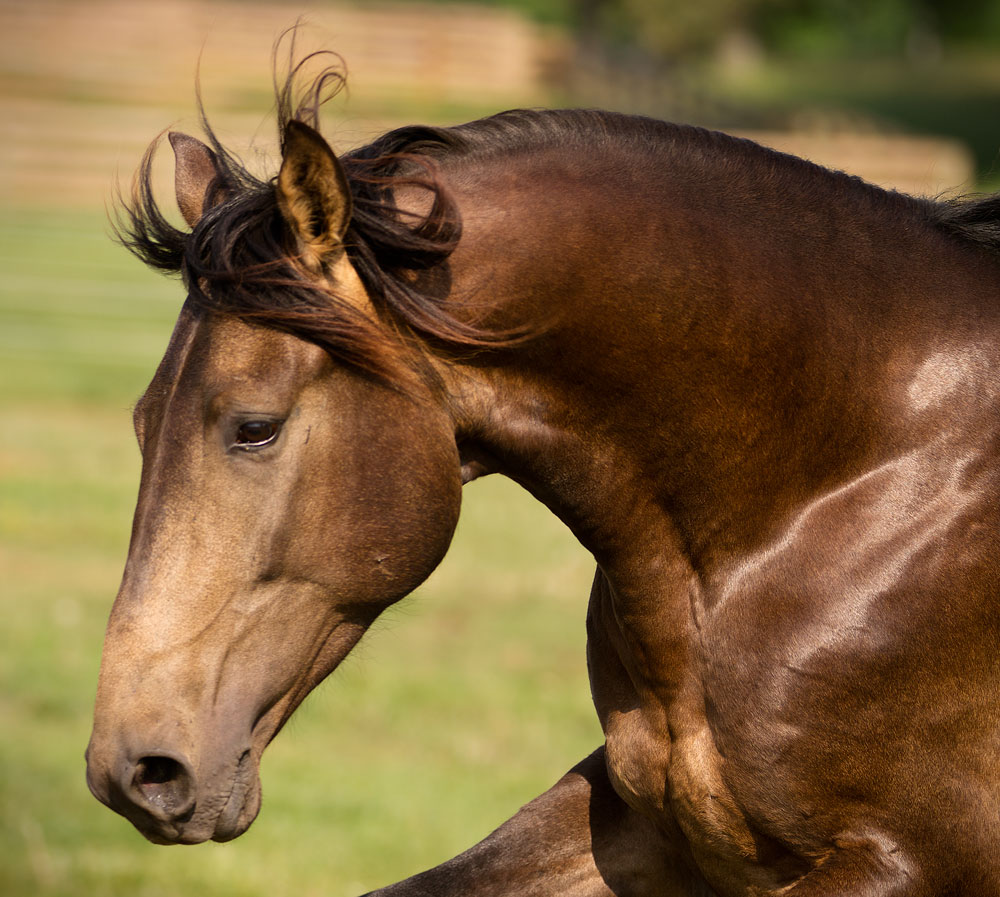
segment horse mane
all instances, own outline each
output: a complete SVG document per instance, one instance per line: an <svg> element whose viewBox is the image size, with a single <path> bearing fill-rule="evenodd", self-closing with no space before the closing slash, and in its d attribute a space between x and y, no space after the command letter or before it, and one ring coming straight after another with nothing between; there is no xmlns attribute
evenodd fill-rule
<svg viewBox="0 0 1000 897"><path fill-rule="evenodd" d="M939 226L946 231L959 237L965 241L985 248L1000 255L1000 193L983 196L967 196L949 199L935 205L935 218Z"/></svg>
<svg viewBox="0 0 1000 897"><path fill-rule="evenodd" d="M340 157L353 197L353 213L344 246L378 314L404 342L411 337L459 355L514 344L530 337L528 329L497 331L458 316L433 272L447 260L460 240L462 225L458 207L439 175L439 159L502 157L542 147L575 145L590 153L601 144L671 151L675 159L710 154L758 175L803 180L809 171L833 193L863 198L891 214L914 210L925 223L1000 254L1000 196L932 202L885 191L854 178L719 132L614 113L577 109L552 111L513 110L455 127L410 126L394 130ZM189 233L170 224L153 195L151 169L159 138L145 151L128 200L118 194L116 233L122 243L150 267L182 275L192 309L215 311L296 334L321 346L345 364L392 385L403 386L409 374L400 363L399 344L329 287L309 276L298 263L293 239L278 210L273 179L261 180L223 146L208 121L199 92L197 99L201 125L217 160L219 174L213 192L218 199ZM341 60L329 51L314 52L295 64L291 46L286 77L275 80L278 129L283 142L289 121L300 120L317 129L320 107L346 84ZM402 186L429 192L430 211L418 218L397 208L393 192ZM338 61L307 82L303 77L305 64L333 57Z"/></svg>
<svg viewBox="0 0 1000 897"><path fill-rule="evenodd" d="M219 312L293 333L318 344L345 364L394 386L404 386L408 373L399 363L399 344L336 292L336 287L320 283L300 266L293 238L280 213L274 187L276 178L260 179L222 144L207 118L199 91L197 101L201 127L216 157L217 177L210 190L213 203L190 232L172 226L155 198L152 185L152 163L163 134L148 147L136 173L129 198L117 194L113 228L121 244L152 268L182 276L192 310ZM462 234L459 211L424 149L431 145L458 145L443 128L410 128L397 130L341 158L353 198L353 216L344 239L345 249L378 313L405 340L409 334L460 354L520 341L526 335L521 331L492 331L457 317L430 278L420 276L448 259ZM298 120L318 130L319 108L345 86L344 66L337 55L321 50L293 64L291 47L287 76L275 80L277 119L282 146L289 121ZM430 210L419 218L394 205L393 190L412 186L431 194ZM305 65L330 56L337 60L308 82L302 78Z"/></svg>

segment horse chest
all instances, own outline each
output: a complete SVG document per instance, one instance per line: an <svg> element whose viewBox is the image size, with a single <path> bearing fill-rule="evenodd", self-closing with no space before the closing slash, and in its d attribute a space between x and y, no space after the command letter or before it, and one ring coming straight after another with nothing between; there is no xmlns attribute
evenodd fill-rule
<svg viewBox="0 0 1000 897"><path fill-rule="evenodd" d="M939 772L947 766L963 784L948 798L953 821L970 805L989 804L1000 795L994 771L981 758L996 755L1000 718L994 697L999 681L997 627L946 611L956 591L986 615L996 591L994 527L970 502L943 502L938 494L904 514L874 503L849 516L834 513L884 486L875 477L806 510L782 538L721 576L682 594L691 619L683 645L662 635L677 628L655 614L629 614L625 595L595 589L591 631L595 699L605 725L609 771L616 789L630 804L667 825L677 819L700 867L720 870L719 891L725 893L724 880L752 881L764 893L796 878L830 852L843 833L859 826L884 825L890 842L929 836L941 818ZM961 750L955 750L955 731L964 732Z"/></svg>
<svg viewBox="0 0 1000 897"><path fill-rule="evenodd" d="M706 745L691 754L687 769L701 770L708 756L751 829L798 855L819 858L847 831L876 827L892 841L941 844L967 823L971 833L983 828L972 820L981 806L995 806L1000 796L997 768L1000 713L995 697L1000 679L997 626L988 622L998 583L992 557L995 527L977 513L901 515L892 525L841 533L831 547L804 527L798 539L757 555L707 597L698 610L698 679L704 701ZM943 784L942 771L959 785L949 791ZM963 612L954 607L956 594L966 603Z"/></svg>

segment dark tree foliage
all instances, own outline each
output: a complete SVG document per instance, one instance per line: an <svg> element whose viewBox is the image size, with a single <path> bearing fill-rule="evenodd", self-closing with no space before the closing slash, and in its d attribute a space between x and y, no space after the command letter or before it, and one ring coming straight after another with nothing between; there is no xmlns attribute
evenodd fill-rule
<svg viewBox="0 0 1000 897"><path fill-rule="evenodd" d="M699 0L695 3L678 0L573 0L574 23L584 36L638 45L651 52L677 58L711 50L722 37L738 29L753 36L769 49L781 52L800 52L844 56L873 54L896 55L909 53L922 42L1000 45L1000 5L993 0Z"/></svg>

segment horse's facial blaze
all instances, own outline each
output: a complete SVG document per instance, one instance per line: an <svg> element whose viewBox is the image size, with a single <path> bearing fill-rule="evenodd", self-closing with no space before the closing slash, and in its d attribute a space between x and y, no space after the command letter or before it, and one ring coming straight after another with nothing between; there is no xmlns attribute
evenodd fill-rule
<svg viewBox="0 0 1000 897"><path fill-rule="evenodd" d="M152 841L189 843L233 838L249 827L261 804L257 768L264 748L306 694L336 666L383 608L412 590L432 571L446 550L456 523L460 498L460 467L451 423L440 409L371 383L336 366L322 350L292 337L223 318L197 317L183 311L163 363L136 411L136 427L143 455L143 472L127 566L107 631L88 759L88 783L98 798L127 817Z"/></svg>

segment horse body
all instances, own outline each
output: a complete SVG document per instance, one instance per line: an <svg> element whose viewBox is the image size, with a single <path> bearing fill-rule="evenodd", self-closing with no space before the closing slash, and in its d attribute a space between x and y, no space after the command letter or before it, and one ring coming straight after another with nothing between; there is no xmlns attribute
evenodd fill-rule
<svg viewBox="0 0 1000 897"><path fill-rule="evenodd" d="M780 205L717 171L677 172L667 163L657 177L633 157L626 175L611 161L581 184L541 183L554 166L541 154L516 173L539 227L499 229L491 216L486 240L500 242L514 258L531 258L531 247L559 245L560 259L492 272L490 302L518 306L534 297L564 296L571 318L524 353L534 356L490 389L492 411L472 425L490 456L565 520L601 565L589 615L591 676L613 781L620 796L652 818L676 815L705 873L726 894L736 881L758 881L762 891L786 885L836 852L871 856L886 877L913 875L921 849L975 857L966 874L977 874L984 855L996 856L996 624L996 352L986 335L996 332L997 263L915 222L917 208L818 170ZM493 185L516 210L517 191L490 170L468 193L489 206ZM899 205L895 225L871 214L879 203ZM456 284L465 283L462 245L452 258ZM795 273L775 284L761 277L762 254L769 272ZM474 214L464 238L477 256ZM994 872L978 885L984 893L998 888ZM963 613L948 609L955 591L963 595ZM830 795L849 795L833 809Z"/></svg>
<svg viewBox="0 0 1000 897"><path fill-rule="evenodd" d="M533 338L466 358L419 339L399 343L418 379L407 395L353 372L308 341L214 313L187 311L138 414L145 469L127 574L109 626L88 775L95 793L156 839L189 841L238 835L257 813L256 761L301 698L340 661L382 607L414 588L444 554L457 514L459 480L497 472L519 481L569 526L599 564L588 612L588 668L606 745L470 853L384 892L388 894L656 894L1000 894L997 680L997 398L1000 256L949 231L937 206L894 195L727 137L580 112L569 117L520 114L455 129L466 151L426 138L408 149L431 160L461 215L462 235L446 260L411 274L463 321L503 331L531 325ZM313 198L318 184L285 173L333 165L311 139L293 131L276 189L284 221L302 249L322 241L315 220L340 217ZM196 229L219 162L181 147L178 169L208 173L177 189ZM386 318L349 268L350 253L330 252L335 262L312 275L348 285L348 303L382 328ZM281 420L280 441L238 452L242 424ZM394 198L405 214L428 215L426 192L401 180ZM172 679L186 683L166 721L150 721Z"/></svg>

